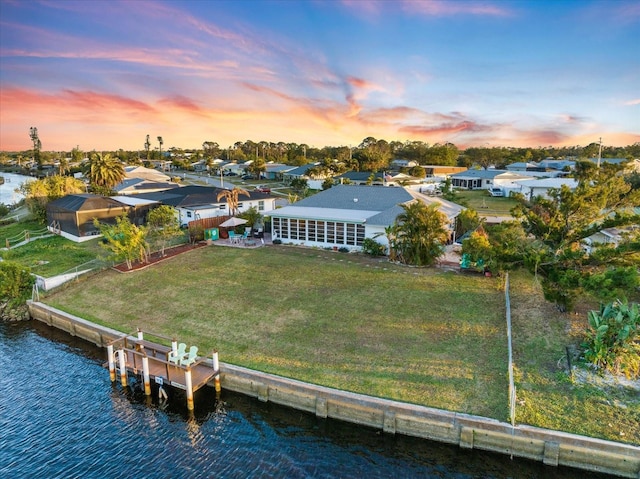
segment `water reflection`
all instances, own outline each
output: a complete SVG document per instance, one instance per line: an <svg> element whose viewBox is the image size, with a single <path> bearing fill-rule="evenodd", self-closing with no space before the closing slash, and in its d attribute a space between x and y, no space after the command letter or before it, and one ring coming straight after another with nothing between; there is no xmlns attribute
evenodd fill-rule
<svg viewBox="0 0 640 479"><path fill-rule="evenodd" d="M398 477L477 478L537 478L568 479L605 477L567 469L558 469L531 462L440 444L403 436L391 436L376 430L330 420L224 391L219 401L212 388L204 388L195 394L195 414L187 411L184 393L172 391L168 405L163 410L158 401L156 384L151 399L145 397L136 381L126 388L110 383L108 373L102 366L105 359L105 351L38 323L0 324L0 429L4 437L0 451L0 477L95 478L101 477L270 478Z"/></svg>

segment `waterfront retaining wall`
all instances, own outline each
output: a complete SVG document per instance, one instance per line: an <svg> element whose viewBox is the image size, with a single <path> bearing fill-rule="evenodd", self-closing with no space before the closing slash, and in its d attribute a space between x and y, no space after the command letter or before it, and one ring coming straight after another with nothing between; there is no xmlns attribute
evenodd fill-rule
<svg viewBox="0 0 640 479"><path fill-rule="evenodd" d="M640 479L640 447L556 431L521 425L513 427L509 424L488 418L452 412L357 394L302 382L221 362L220 367L222 388L281 405L309 412L321 418L330 418L377 428L389 434L401 434L457 445L463 448L485 450L540 461L549 466L563 465L586 470L606 473L627 478ZM102 347L124 333L89 322L38 302L28 302L31 317Z"/></svg>

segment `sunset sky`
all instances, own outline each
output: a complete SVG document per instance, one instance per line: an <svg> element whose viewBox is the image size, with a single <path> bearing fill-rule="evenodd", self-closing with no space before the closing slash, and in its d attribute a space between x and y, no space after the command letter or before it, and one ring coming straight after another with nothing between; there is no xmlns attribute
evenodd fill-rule
<svg viewBox="0 0 640 479"><path fill-rule="evenodd" d="M163 148L201 148L204 141L215 141L225 148L240 140L296 142L316 147L358 145L366 136L389 141L421 140L430 144L451 142L462 148L469 146L546 146L585 145L602 139L604 145L626 146L640 141L640 3L636 0L473 1L415 0L200 1L0 0L0 151L30 150L29 127L37 127L43 150L143 150L147 133L155 144L158 135L164 138Z"/></svg>

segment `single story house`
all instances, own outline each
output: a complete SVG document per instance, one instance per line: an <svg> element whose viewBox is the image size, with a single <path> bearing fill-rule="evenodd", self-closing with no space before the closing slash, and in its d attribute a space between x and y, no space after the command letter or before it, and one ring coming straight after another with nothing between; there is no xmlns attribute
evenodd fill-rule
<svg viewBox="0 0 640 479"><path fill-rule="evenodd" d="M270 212L272 238L288 243L320 247L346 247L353 250L360 250L365 238L371 238L381 244L388 245L385 228L394 224L398 215L405 210L400 206L417 200L427 204L437 203L449 221L449 226L452 230L455 219L463 208L458 205L439 198L435 198L402 187L388 188L358 185L337 185L288 206Z"/></svg>
<svg viewBox="0 0 640 479"><path fill-rule="evenodd" d="M524 162L515 162L506 166L506 169L509 171L524 172L528 170L535 170L539 168L539 167L536 163Z"/></svg>
<svg viewBox="0 0 640 479"><path fill-rule="evenodd" d="M75 242L81 242L93 239L100 234L98 229L93 224L94 219L98 219L101 223L115 224L117 217L126 213L133 224L140 225L145 223L149 211L158 205L155 201L124 196L108 197L90 194L73 194L54 200L47 205L47 221L49 230Z"/></svg>
<svg viewBox="0 0 640 479"><path fill-rule="evenodd" d="M574 178L565 178L557 177L555 178L547 178L516 181L516 183L519 187L519 193L523 194L529 200L536 196L547 198L549 189L559 189L563 186L567 186L572 189L575 189L578 183Z"/></svg>
<svg viewBox="0 0 640 479"><path fill-rule="evenodd" d="M406 168L411 168L417 166L418 164L417 162L413 160L401 159L395 159L390 162L390 167L395 169Z"/></svg>
<svg viewBox="0 0 640 479"><path fill-rule="evenodd" d="M360 171L349 171L336 177L335 180L342 184L346 180L348 180L348 184L357 185L397 186L401 182L415 180L415 178L407 174L396 172L382 172Z"/></svg>
<svg viewBox="0 0 640 479"><path fill-rule="evenodd" d="M450 176L453 188L475 190L484 189L488 190L497 187L505 186L520 180L531 179L532 175L524 175L517 173L504 170L490 169L486 170L482 169L470 169L465 171L453 174Z"/></svg>
<svg viewBox="0 0 640 479"><path fill-rule="evenodd" d="M222 196L218 201L218 195L226 190L222 188L199 186L187 186L177 189L140 195L142 197L174 208L181 227L187 226L190 221L221 216L227 216L231 214L226 199ZM269 194L247 189L249 196L238 194L238 212L243 212L254 206L260 214L266 214L274 209L276 198Z"/></svg>
<svg viewBox="0 0 640 479"><path fill-rule="evenodd" d="M296 166L277 163L266 163L266 172L263 172L263 176L267 179L272 180L282 180L284 174L296 168Z"/></svg>
<svg viewBox="0 0 640 479"><path fill-rule="evenodd" d="M538 162L538 167L547 170L564 171L573 170L575 166L575 161L570 159L561 159L547 158Z"/></svg>
<svg viewBox="0 0 640 479"><path fill-rule="evenodd" d="M292 183L290 182L296 179L306 179L308 180L312 178L308 174L308 170L319 164L320 163L309 163L304 165L293 168L286 171L282 172L282 180L287 183Z"/></svg>
<svg viewBox="0 0 640 479"><path fill-rule="evenodd" d="M174 182L155 182L139 178L128 178L116 185L113 189L118 195L136 195L142 193L147 193L178 188L181 186Z"/></svg>
<svg viewBox="0 0 640 479"><path fill-rule="evenodd" d="M152 192L176 188L180 186L172 181L169 176L157 170L139 166L128 166L124 168L125 174L125 179L113 188L120 195L127 195Z"/></svg>

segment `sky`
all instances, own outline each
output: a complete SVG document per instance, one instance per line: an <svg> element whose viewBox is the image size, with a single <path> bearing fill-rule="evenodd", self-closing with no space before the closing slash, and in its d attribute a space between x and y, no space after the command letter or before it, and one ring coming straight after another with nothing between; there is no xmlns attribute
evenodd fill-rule
<svg viewBox="0 0 640 479"><path fill-rule="evenodd" d="M24 151L32 147L28 129L36 126L44 151L143 149L148 134L153 148L161 135L164 148L202 148L203 141L217 142L223 149L246 140L305 144L311 146L356 146L369 137L391 141L421 141L431 144L450 142L461 148L473 146L506 147L584 146L601 140L608 146L627 146L640 141L640 1L626 0L489 0L485 1L415 0L198 1L0 0L0 151Z"/></svg>

